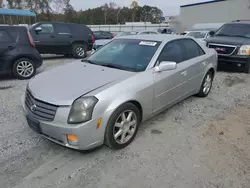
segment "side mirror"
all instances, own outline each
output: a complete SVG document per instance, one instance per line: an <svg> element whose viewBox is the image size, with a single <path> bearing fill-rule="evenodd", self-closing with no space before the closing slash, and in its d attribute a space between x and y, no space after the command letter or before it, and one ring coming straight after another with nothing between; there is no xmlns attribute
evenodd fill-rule
<svg viewBox="0 0 250 188"><path fill-rule="evenodd" d="M215 34L215 32L214 31L210 31L209 34L210 36L214 36Z"/></svg>
<svg viewBox="0 0 250 188"><path fill-rule="evenodd" d="M35 30L37 34L38 33L42 31L42 28L41 27L37 27Z"/></svg>
<svg viewBox="0 0 250 188"><path fill-rule="evenodd" d="M175 70L177 67L177 63L175 62L165 61L161 61L159 65L155 67L155 72L160 72L164 71Z"/></svg>

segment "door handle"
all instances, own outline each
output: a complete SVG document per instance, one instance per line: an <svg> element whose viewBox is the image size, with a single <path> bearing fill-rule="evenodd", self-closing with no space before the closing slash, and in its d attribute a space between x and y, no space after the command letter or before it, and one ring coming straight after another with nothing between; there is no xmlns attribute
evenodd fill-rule
<svg viewBox="0 0 250 188"><path fill-rule="evenodd" d="M16 48L13 46L8 46L9 51L10 50Z"/></svg>
<svg viewBox="0 0 250 188"><path fill-rule="evenodd" d="M185 71L181 73L182 76L186 76L187 75L187 71Z"/></svg>

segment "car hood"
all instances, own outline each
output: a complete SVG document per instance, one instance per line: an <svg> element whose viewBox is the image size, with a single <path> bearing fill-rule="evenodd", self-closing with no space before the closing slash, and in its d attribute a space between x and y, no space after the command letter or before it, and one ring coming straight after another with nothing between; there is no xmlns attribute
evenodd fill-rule
<svg viewBox="0 0 250 188"><path fill-rule="evenodd" d="M250 44L250 39L243 38L239 37L233 37L217 36L213 36L215 37L210 37L206 39L206 42L210 43L223 44L230 45L234 45L238 46L246 44Z"/></svg>
<svg viewBox="0 0 250 188"><path fill-rule="evenodd" d="M43 73L39 74L29 81L28 87L31 93L38 99L52 104L59 105L71 105L75 99L81 96L91 92L104 86L110 84L114 82L121 81L136 74L135 72L124 71L122 70L110 68L99 66L77 61L77 62L61 66L50 70Z"/></svg>

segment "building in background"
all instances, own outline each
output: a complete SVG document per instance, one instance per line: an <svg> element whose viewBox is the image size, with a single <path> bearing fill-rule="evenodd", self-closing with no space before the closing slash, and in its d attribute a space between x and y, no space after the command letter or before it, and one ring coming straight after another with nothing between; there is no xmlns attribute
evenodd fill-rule
<svg viewBox="0 0 250 188"><path fill-rule="evenodd" d="M182 5L180 8L180 21L184 29L188 29L195 25L195 24L208 23L216 23L231 22L232 20L245 19L250 19L250 0L212 0L214 1L210 1L199 3L194 4Z"/></svg>

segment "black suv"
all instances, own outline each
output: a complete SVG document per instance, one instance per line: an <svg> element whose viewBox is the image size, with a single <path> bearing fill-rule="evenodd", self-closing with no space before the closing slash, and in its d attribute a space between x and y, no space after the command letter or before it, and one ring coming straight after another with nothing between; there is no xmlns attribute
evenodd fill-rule
<svg viewBox="0 0 250 188"><path fill-rule="evenodd" d="M215 32L211 31L208 33L212 36L206 39L207 47L213 48L217 51L218 55L218 67L229 69L235 69L244 71L246 73L250 73L250 20L237 20L230 23L225 24Z"/></svg>
<svg viewBox="0 0 250 188"><path fill-rule="evenodd" d="M42 54L57 54L72 55L76 58L82 58L87 56L87 51L91 51L94 41L94 35L92 31L86 25L80 24L69 23L53 22L38 22L29 28L31 34L35 42L37 50Z"/></svg>
<svg viewBox="0 0 250 188"><path fill-rule="evenodd" d="M0 26L0 74L12 73L16 77L20 79L28 79L34 76L36 72L36 69L42 65L43 60L41 56L36 49L34 42L27 28L19 26Z"/></svg>

